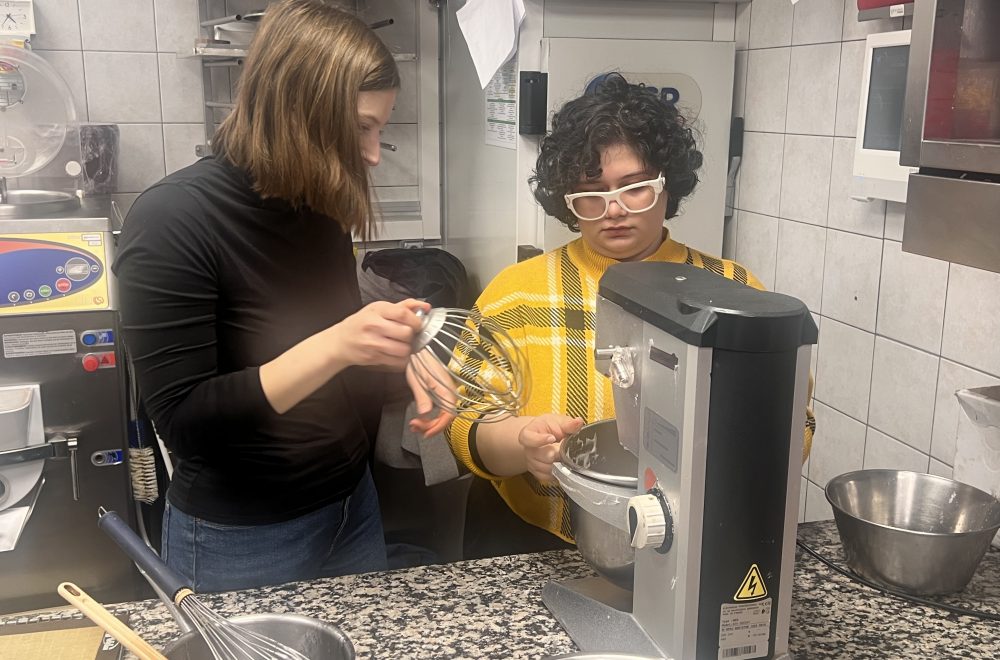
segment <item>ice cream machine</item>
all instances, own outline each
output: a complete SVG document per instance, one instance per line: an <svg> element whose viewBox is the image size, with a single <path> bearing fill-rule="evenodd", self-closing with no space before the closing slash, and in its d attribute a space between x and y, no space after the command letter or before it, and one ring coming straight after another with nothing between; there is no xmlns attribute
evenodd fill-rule
<svg viewBox="0 0 1000 660"><path fill-rule="evenodd" d="M125 512L132 510L126 461L128 445L124 371L117 320L114 281L109 269L113 247L110 213L87 203L77 210L33 218L0 218L0 576L0 613L36 609L62 603L54 588L62 581L73 580L102 600L113 601L135 598L135 572L92 522L99 505ZM0 211L25 212L1 204Z"/></svg>

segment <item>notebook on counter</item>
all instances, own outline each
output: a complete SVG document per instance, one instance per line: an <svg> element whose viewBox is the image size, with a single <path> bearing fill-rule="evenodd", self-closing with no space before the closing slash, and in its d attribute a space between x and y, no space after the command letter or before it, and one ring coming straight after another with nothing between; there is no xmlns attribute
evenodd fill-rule
<svg viewBox="0 0 1000 660"><path fill-rule="evenodd" d="M14 658L22 660L120 660L123 656L124 649L117 641L87 619L45 620L33 623L13 623L0 626L0 658ZM118 618L128 626L128 615L116 614Z"/></svg>

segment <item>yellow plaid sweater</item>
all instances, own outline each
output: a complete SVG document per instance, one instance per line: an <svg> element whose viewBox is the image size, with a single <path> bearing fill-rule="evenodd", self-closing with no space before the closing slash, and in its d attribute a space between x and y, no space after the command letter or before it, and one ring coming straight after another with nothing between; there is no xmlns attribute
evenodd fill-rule
<svg viewBox="0 0 1000 660"><path fill-rule="evenodd" d="M530 395L520 415L531 416L554 412L582 418L588 423L615 416L610 380L596 371L593 354L596 300L599 280L608 267L617 262L592 251L581 238L558 249L506 268L488 286L476 303L477 310L499 322L525 351L531 374ZM475 447L475 423L456 418L445 432L454 453L474 475L490 480L511 509L525 521L547 530L571 543L573 539L565 495L557 484L543 484L528 473L503 479L486 471L479 461ZM667 233L659 250L645 260L692 264L760 289L765 288L755 276L739 264L705 255L671 239ZM804 455L808 455L815 423L811 413L807 411Z"/></svg>

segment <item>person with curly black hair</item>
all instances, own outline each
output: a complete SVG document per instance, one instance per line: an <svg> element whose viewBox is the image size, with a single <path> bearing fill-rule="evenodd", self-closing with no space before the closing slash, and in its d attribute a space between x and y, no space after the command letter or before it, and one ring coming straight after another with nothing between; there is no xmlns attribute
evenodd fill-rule
<svg viewBox="0 0 1000 660"><path fill-rule="evenodd" d="M702 156L688 120L670 103L642 85L631 84L619 74L607 74L591 84L585 94L566 103L553 117L551 132L542 139L536 169L530 180L535 197L545 210L582 237L548 253L506 268L487 286L474 308L504 326L526 354L531 377L529 398L520 414L495 423L479 424L462 419L452 421L446 433L454 453L475 475L468 502L464 545L467 559L567 547L573 540L567 497L551 475L552 465L558 458L559 442L589 422L615 417L610 380L597 372L594 362L595 307L599 280L609 266L621 262L642 260L687 263L762 290L762 283L740 264L708 255L673 240L663 223L676 215L684 199L696 189ZM808 410L804 416L807 455L815 422Z"/></svg>

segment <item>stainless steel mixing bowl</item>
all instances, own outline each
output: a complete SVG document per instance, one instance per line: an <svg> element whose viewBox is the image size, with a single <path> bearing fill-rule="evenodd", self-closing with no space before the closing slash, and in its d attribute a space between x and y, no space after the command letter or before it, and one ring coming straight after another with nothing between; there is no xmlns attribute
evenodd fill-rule
<svg viewBox="0 0 1000 660"><path fill-rule="evenodd" d="M351 641L337 626L312 618L295 614L256 614L234 617L231 621L287 645L314 660L353 660L356 656L354 647ZM213 656L200 634L196 630L185 634L170 644L164 652L169 660L213 660Z"/></svg>
<svg viewBox="0 0 1000 660"><path fill-rule="evenodd" d="M616 422L612 419L599 421L585 426L578 432L564 440L560 449L560 461L578 475L588 478L598 486L604 484L635 489L637 482L637 458L619 444ZM626 532L611 525L585 510L570 498L570 515L575 540L583 557L598 573L624 589L632 590L634 571L634 552Z"/></svg>
<svg viewBox="0 0 1000 660"><path fill-rule="evenodd" d="M903 592L919 595L931 595L960 591L968 584L1000 525L1000 502L988 493L953 480L931 475L897 470L861 470L834 477L826 486L826 497L832 506L848 565L858 574L875 582Z"/></svg>

